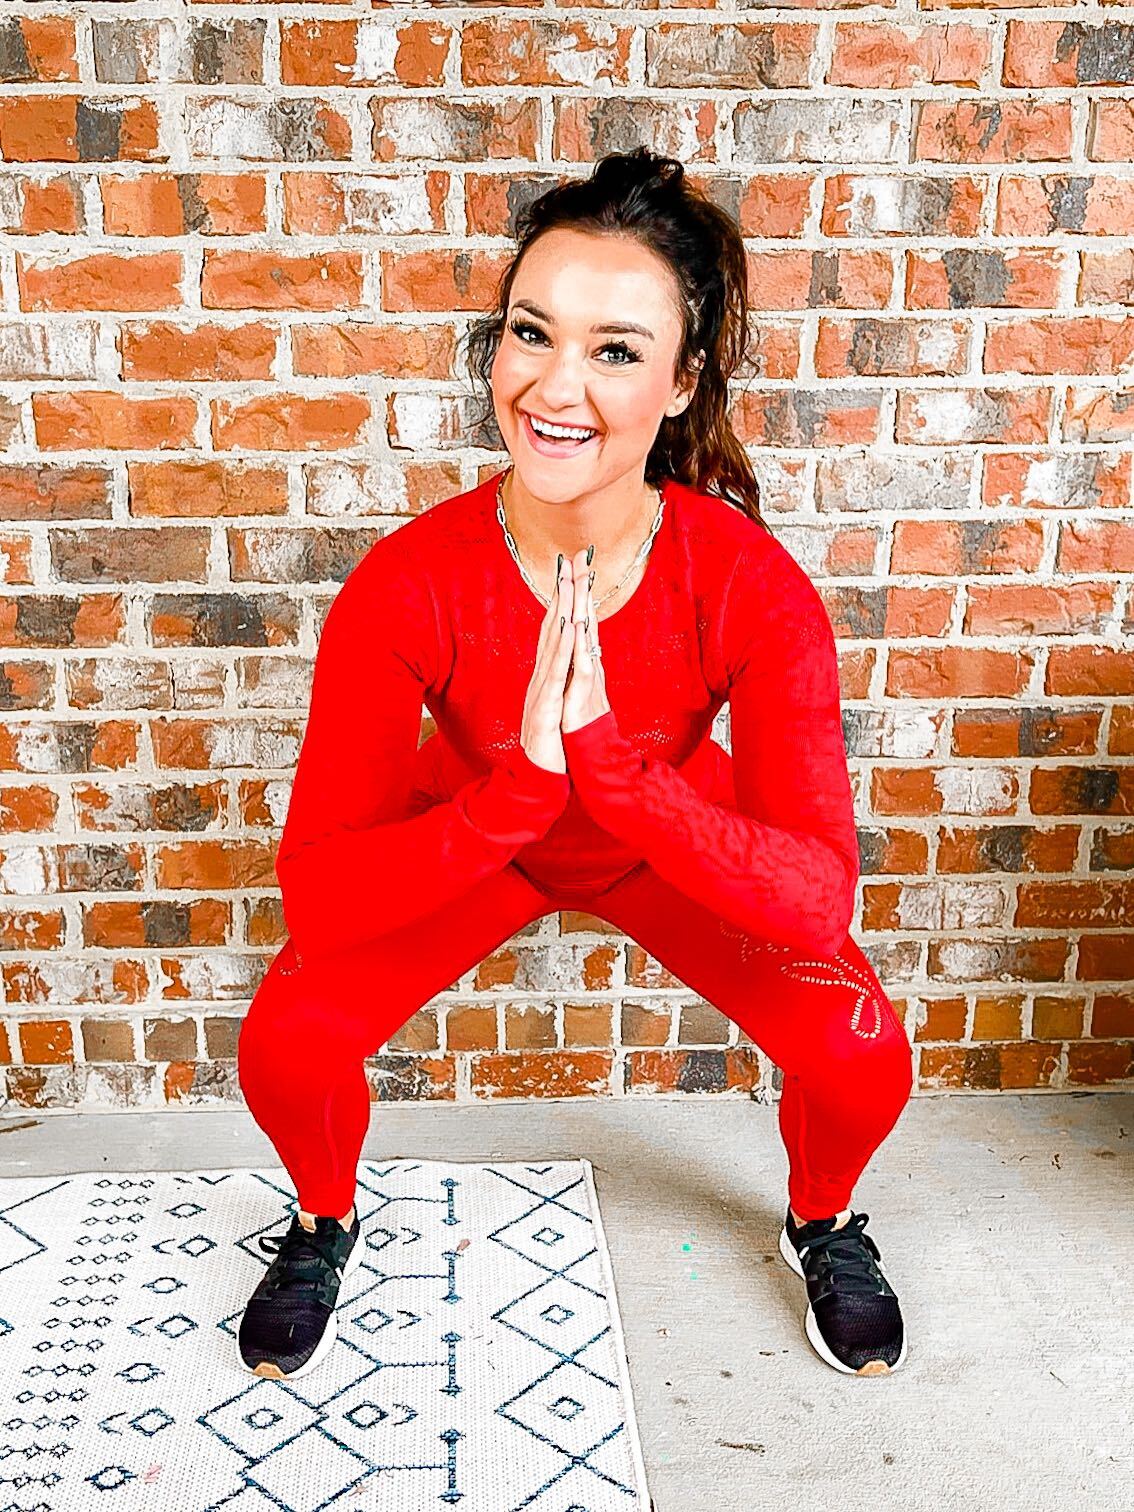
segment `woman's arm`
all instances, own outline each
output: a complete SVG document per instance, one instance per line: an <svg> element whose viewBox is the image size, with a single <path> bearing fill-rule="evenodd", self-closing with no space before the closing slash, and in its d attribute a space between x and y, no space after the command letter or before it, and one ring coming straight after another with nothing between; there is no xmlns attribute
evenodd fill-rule
<svg viewBox="0 0 1134 1512"><path fill-rule="evenodd" d="M613 711L562 737L571 779L592 818L639 854L668 882L745 931L767 940L830 958L844 942L852 919L860 859L841 721L837 657L831 624L817 589L785 550L765 546L758 562L751 547L742 552L725 593L724 646L729 669L735 813L701 796L670 763L643 756L619 732Z"/></svg>
<svg viewBox="0 0 1134 1512"><path fill-rule="evenodd" d="M570 778L533 764L519 744L491 774L470 780L448 800L408 818L423 699L437 641L434 608L425 584L405 570L377 572L366 557L344 584L326 615L316 656L309 713L275 865L286 923L300 959L361 946L442 907L506 865L521 847L541 837L566 806Z"/></svg>

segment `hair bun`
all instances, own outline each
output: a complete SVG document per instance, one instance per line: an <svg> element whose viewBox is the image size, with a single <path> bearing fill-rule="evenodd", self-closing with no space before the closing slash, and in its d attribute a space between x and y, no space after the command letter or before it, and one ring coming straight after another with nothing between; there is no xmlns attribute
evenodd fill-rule
<svg viewBox="0 0 1134 1512"><path fill-rule="evenodd" d="M684 166L678 159L658 154L643 144L629 152L607 154L597 165L594 176L598 180L614 180L627 187L648 188L655 185L667 189L681 190L685 176Z"/></svg>

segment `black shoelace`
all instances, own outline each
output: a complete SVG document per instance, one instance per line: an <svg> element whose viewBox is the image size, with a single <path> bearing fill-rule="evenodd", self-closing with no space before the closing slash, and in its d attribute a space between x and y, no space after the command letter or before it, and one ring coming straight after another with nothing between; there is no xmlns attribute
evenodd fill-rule
<svg viewBox="0 0 1134 1512"><path fill-rule="evenodd" d="M807 1255L800 1258L816 1257L818 1273L828 1290L836 1287L847 1292L876 1293L885 1289L884 1280L869 1258L863 1255L863 1245L876 1260L880 1259L880 1252L871 1237L862 1232L869 1215L860 1212L854 1215L842 1226L803 1241Z"/></svg>
<svg viewBox="0 0 1134 1512"><path fill-rule="evenodd" d="M333 1305L332 1281L338 1282L340 1277L334 1251L335 1239L321 1240L318 1234L310 1232L295 1218L286 1234L260 1237L259 1244L265 1252L276 1253L277 1257L270 1268L273 1273L271 1285L272 1291L310 1292L329 1305Z"/></svg>

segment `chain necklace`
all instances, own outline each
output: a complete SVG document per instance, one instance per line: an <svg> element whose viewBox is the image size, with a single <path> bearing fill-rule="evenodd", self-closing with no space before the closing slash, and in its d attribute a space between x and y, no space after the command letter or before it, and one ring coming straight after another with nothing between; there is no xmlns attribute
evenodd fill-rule
<svg viewBox="0 0 1134 1512"><path fill-rule="evenodd" d="M661 491L655 485L654 490L658 498L658 507L650 532L620 582L594 602L595 610L608 599L617 594L648 555L662 522L664 501ZM507 469L501 476L498 483L496 515L503 529L508 547L526 584L545 606L550 606L551 600L539 590L521 560L514 540L507 526L502 494L503 484L512 469Z"/></svg>

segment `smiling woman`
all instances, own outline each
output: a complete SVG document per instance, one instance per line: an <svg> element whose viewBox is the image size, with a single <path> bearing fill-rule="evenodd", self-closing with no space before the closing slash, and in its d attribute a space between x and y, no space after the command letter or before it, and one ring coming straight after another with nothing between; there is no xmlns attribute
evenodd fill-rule
<svg viewBox="0 0 1134 1512"><path fill-rule="evenodd" d="M507 501L515 533L536 561L547 560L553 545L571 556L583 544L594 544L601 590L640 545L642 517L656 510L656 496L644 477L646 459L662 421L685 411L695 390L703 352L676 376L682 334L679 293L663 258L633 237L556 226L537 239L522 258L511 291L508 321L490 372L496 420L516 463ZM643 315L645 323L618 318L629 307Z"/></svg>
<svg viewBox="0 0 1134 1512"><path fill-rule="evenodd" d="M679 162L642 149L603 157L587 180L563 182L537 199L518 217L518 252L500 280L495 310L473 323L468 338L469 371L489 402L481 422L493 417L514 464L503 491L507 522L523 561L546 596L554 589L556 556L594 547L597 599L620 578L654 522L658 485L666 476L723 497L761 524L758 481L728 419L728 381L743 359L748 340L747 261L742 238L733 219L689 183Z"/></svg>
<svg viewBox="0 0 1134 1512"><path fill-rule="evenodd" d="M331 1262L343 1251L370 1102L363 1062L429 1000L533 920L564 906L599 914L736 1023L785 1072L779 1119L789 1156L788 1204L780 1251L815 1299L807 1337L836 1369L874 1373L896 1367L905 1352L900 1312L849 1204L853 1184L910 1096L912 1059L902 1024L850 932L860 865L833 630L818 590L759 518L755 477L727 416L727 384L746 347L746 261L739 227L685 184L680 164L644 152L602 160L590 181L554 189L529 209L519 256L503 281L501 309L474 333L474 352L513 464L384 535L347 577L322 626L308 720L276 862L290 939L249 1008L240 1037L240 1078L249 1106L280 1152ZM257 1351L279 1349L269 1319L242 1340ZM733 748L728 756L710 737L726 700ZM423 704L437 732L418 747ZM296 1042L320 1045L315 1062L293 1055ZM296 1274L311 1246L295 1235Z"/></svg>

